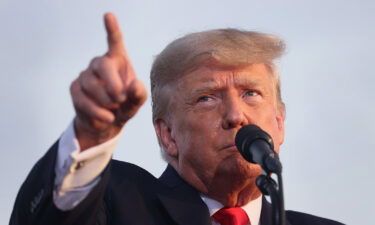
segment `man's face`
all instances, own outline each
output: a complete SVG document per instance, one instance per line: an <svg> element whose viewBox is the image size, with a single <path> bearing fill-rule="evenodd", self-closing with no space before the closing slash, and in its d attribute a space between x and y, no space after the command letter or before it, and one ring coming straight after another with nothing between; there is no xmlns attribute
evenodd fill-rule
<svg viewBox="0 0 375 225"><path fill-rule="evenodd" d="M261 173L260 167L244 160L235 146L234 140L237 132L242 126L249 124L256 124L272 136L275 144L275 150L278 151L284 136L283 115L277 108L275 84L268 67L263 64L254 64L245 68L233 70L226 70L203 67L183 76L177 81L177 85L169 97L171 102L169 119L170 139L173 144L168 144L168 153L175 151L174 157L176 161L172 164L183 178L203 193L208 193L213 185L222 185L227 182L238 183L238 185L248 185L242 181L254 182L254 178Z"/></svg>

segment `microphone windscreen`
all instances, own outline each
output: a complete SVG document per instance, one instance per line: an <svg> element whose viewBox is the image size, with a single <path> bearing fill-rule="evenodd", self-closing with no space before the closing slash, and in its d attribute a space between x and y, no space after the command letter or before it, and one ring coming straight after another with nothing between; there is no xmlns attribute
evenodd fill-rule
<svg viewBox="0 0 375 225"><path fill-rule="evenodd" d="M274 148L273 141L269 134L262 130L259 126L252 124L251 125L247 125L242 127L237 133L235 138L235 142L236 146L239 151L247 160L251 159L251 161L253 161L249 150L250 146L254 141L258 140L262 140L268 143L272 149Z"/></svg>

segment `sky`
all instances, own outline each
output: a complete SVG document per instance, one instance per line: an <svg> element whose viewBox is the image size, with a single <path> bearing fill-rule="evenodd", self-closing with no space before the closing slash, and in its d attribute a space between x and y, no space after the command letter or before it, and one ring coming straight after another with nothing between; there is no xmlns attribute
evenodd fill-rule
<svg viewBox="0 0 375 225"><path fill-rule="evenodd" d="M286 208L335 219L348 224L375 225L375 218L370 216L375 212L375 196L371 190L375 189L374 175L375 141L375 76L373 72L375 45L375 2L370 0L316 0L312 1L278 0L253 1L249 0L216 1L212 0L168 1L137 0L111 0L107 1L91 0L20 1L0 0L0 63L1 67L0 84L1 109L0 114L0 143L2 147L0 161L0 224L7 224L19 188L33 165L59 137L75 116L69 93L69 85L88 64L93 57L104 54L106 50L106 37L102 19L105 12L114 12L119 19L129 54L139 78L149 90L149 71L154 57L171 41L187 33L210 29L231 27L277 34L284 39L287 45L286 55L278 62L282 84L282 94L287 109L285 142L281 147L281 158L284 169L284 188ZM126 126L114 158L137 164L158 177L167 165L162 159L152 125L150 100L148 100L137 115Z"/></svg>

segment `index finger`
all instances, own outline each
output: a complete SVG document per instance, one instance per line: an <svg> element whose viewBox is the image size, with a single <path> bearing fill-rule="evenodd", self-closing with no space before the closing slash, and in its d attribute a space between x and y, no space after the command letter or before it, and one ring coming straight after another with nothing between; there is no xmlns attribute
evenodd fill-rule
<svg viewBox="0 0 375 225"><path fill-rule="evenodd" d="M126 52L124 44L122 38L122 34L118 23L116 18L114 14L110 13L106 13L104 16L104 21L107 34L108 50L107 54L110 56L118 55L127 57L126 56Z"/></svg>

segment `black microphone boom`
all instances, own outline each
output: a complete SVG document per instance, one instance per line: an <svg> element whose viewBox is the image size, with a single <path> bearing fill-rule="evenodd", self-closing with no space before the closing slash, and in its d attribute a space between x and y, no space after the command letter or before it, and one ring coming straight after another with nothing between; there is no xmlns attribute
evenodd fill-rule
<svg viewBox="0 0 375 225"><path fill-rule="evenodd" d="M256 125L248 125L241 128L238 132L235 139L236 146L243 157L249 162L259 164L267 174L258 176L256 180L256 184L261 192L265 195L270 195L272 206L272 217L273 225L286 225L284 204L282 174L282 167L277 154L274 150L274 147L272 139L269 134L268 134ZM275 173L277 176L278 184L271 178L271 173Z"/></svg>
<svg viewBox="0 0 375 225"><path fill-rule="evenodd" d="M282 167L277 154L274 150L274 145L272 139L269 134L268 134L259 127L255 125L246 125L239 130L235 138L235 143L239 151L244 158L248 161L252 163L258 164L268 173L281 173Z"/></svg>

